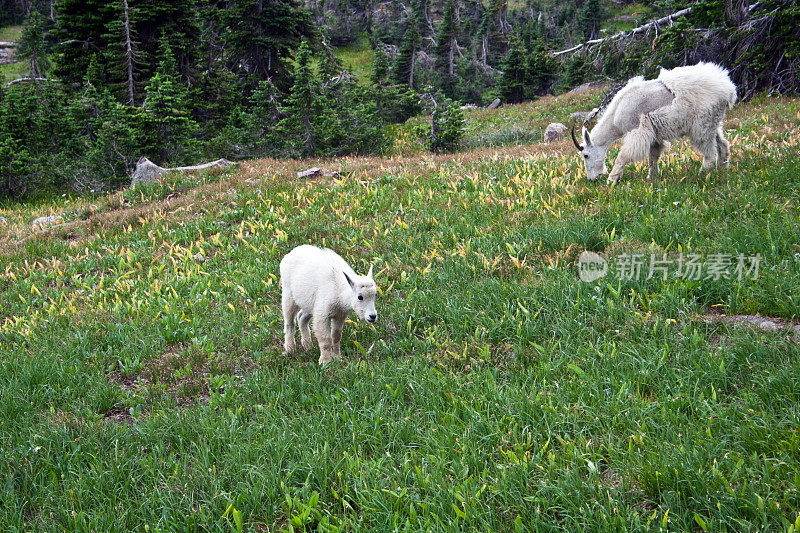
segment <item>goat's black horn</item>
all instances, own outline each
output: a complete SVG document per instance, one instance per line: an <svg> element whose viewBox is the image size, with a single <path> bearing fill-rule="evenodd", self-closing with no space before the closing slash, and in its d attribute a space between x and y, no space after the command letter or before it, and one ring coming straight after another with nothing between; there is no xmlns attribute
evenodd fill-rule
<svg viewBox="0 0 800 533"><path fill-rule="evenodd" d="M574 130L575 130L575 126L574 123L571 129L571 137L574 144L578 151L582 151L583 147L579 144L576 138Z"/></svg>

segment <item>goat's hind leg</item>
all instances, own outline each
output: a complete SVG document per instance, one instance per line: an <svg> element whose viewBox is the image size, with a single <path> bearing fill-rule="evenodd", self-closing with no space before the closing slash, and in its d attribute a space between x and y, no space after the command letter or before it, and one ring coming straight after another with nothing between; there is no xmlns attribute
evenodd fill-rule
<svg viewBox="0 0 800 533"><path fill-rule="evenodd" d="M714 168L717 162L718 153L717 140L717 132L714 132L712 136L708 138L698 139L692 139L692 145L703 155L703 160L701 170L705 171Z"/></svg>
<svg viewBox="0 0 800 533"><path fill-rule="evenodd" d="M728 166L729 159L730 155L730 144L725 137L721 125L716 132L718 166L719 166L724 168Z"/></svg>
<svg viewBox="0 0 800 533"><path fill-rule="evenodd" d="M311 313L301 310L298 314L298 322L301 338L301 344L303 349L307 350L311 349L312 345L311 333L309 324L312 317Z"/></svg>
<svg viewBox="0 0 800 533"><path fill-rule="evenodd" d="M291 354L296 351L295 330L295 319L299 309L294 300L289 290L285 288L282 294L282 308L284 319L284 353Z"/></svg>
<svg viewBox="0 0 800 533"><path fill-rule="evenodd" d="M657 177L659 172L658 169L658 162L663 152L669 148L669 143L665 141L661 142L656 142L650 146L649 161L648 179L652 179Z"/></svg>

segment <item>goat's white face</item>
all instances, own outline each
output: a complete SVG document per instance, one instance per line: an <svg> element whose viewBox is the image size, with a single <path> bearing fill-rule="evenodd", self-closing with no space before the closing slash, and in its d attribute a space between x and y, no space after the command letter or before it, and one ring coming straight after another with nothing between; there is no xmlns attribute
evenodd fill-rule
<svg viewBox="0 0 800 533"><path fill-rule="evenodd" d="M572 138L575 145L583 160L587 174L588 180L596 180L600 175L609 173L605 163L606 153L606 148L591 143L590 135L587 129L583 127L582 135L584 143L582 147L576 140L573 129L572 134Z"/></svg>
<svg viewBox="0 0 800 533"><path fill-rule="evenodd" d="M375 305L377 293L377 289L373 277L373 270L371 265L367 276L357 276L353 279L345 273L344 275L348 282L352 291L352 308L360 318L370 323L375 323L377 320L377 313Z"/></svg>

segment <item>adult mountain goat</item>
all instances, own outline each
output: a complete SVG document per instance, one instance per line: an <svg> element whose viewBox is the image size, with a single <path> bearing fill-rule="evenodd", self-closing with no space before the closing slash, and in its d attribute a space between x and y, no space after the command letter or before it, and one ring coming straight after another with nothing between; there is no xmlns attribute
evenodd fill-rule
<svg viewBox="0 0 800 533"><path fill-rule="evenodd" d="M729 158L729 144L724 136L721 124L728 108L732 108L737 99L736 90L725 69L713 63L699 63L695 65L661 71L657 80L646 80L642 77L632 78L613 98L590 133L584 126L582 133L584 145L580 145L575 136L574 125L571 133L574 144L583 157L588 178L593 181L606 172L605 156L611 144L624 136L623 144L608 178L609 183L618 183L626 165L649 157L649 178L658 174L658 160L664 150L669 148L669 141L685 136L689 138L692 144L703 156L702 170L709 169L715 165L726 166Z"/></svg>
<svg viewBox="0 0 800 533"><path fill-rule="evenodd" d="M319 364L325 364L334 359L341 359L340 342L344 323L348 314L353 310L361 319L374 324L378 318L375 304L377 292L371 265L367 276L359 276L344 259L330 249L322 249L309 245L302 245L293 249L280 262L282 293L282 309L284 318L285 352L290 354L296 350L295 331L295 319L299 325L303 349L310 349L312 344L309 323L313 319L314 332L320 348Z"/></svg>

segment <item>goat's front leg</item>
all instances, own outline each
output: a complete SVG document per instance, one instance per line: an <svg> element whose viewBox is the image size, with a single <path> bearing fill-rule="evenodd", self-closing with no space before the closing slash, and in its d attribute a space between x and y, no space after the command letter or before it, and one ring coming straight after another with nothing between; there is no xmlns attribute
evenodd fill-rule
<svg viewBox="0 0 800 533"><path fill-rule="evenodd" d="M614 165L607 179L607 183L611 185L616 185L620 180L623 174L624 167L627 163L622 159L622 155L620 154L615 161Z"/></svg>
<svg viewBox="0 0 800 533"><path fill-rule="evenodd" d="M608 179L608 184L615 184L621 179L624 167L630 163L645 160L650 153L652 145L656 142L655 136L651 129L641 126L626 134L621 148Z"/></svg>
<svg viewBox="0 0 800 533"><path fill-rule="evenodd" d="M329 363L332 359L332 342L330 324L331 317L322 313L314 313L313 324L314 331L320 350L319 364L321 365Z"/></svg>
<svg viewBox="0 0 800 533"><path fill-rule="evenodd" d="M332 349L333 358L340 360L342 359L340 345L345 317L340 317L336 316L331 318L331 327Z"/></svg>

